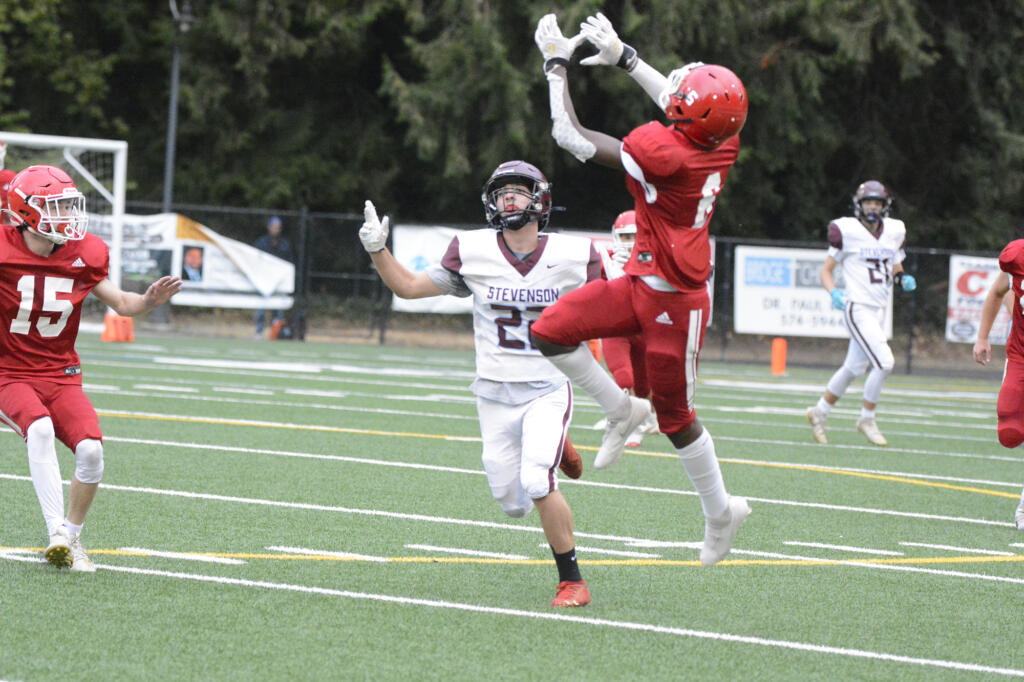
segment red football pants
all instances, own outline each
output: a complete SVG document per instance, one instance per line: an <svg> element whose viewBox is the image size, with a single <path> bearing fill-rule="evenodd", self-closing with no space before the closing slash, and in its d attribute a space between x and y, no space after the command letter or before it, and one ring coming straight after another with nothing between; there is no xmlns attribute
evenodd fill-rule
<svg viewBox="0 0 1024 682"><path fill-rule="evenodd" d="M636 277L626 276L610 280L595 280L567 294L545 309L531 329L536 336L555 344L573 347L588 339L642 335L646 345L644 355L653 403L662 433L671 434L687 428L695 420L694 401L699 353L702 345L709 311L709 298L706 288L681 292L662 292L652 289Z"/></svg>

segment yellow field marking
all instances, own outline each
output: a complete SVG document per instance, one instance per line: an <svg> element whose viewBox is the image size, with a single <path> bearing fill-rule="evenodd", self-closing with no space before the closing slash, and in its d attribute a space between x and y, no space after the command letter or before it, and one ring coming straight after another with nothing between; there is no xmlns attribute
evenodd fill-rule
<svg viewBox="0 0 1024 682"><path fill-rule="evenodd" d="M141 419L254 427L272 428L367 435L479 442L480 438L409 432L386 431L315 425L287 424L261 421L146 414L130 414L97 410L97 414L105 417L129 419ZM802 465L781 463L759 462L725 458L718 461L736 464L824 473L907 484L994 496L1017 500L1020 494L891 475L849 471L814 465ZM650 451L630 450L630 455L676 459L677 455ZM593 446L575 445L577 450L596 452L599 448Z"/></svg>
<svg viewBox="0 0 1024 682"><path fill-rule="evenodd" d="M973 564L996 563L1024 563L1024 553L1006 556L986 555L976 556L925 557L818 559L726 559L717 564L721 566L820 566L850 564L897 565ZM188 556L250 560L259 559L282 561L315 561L365 563L374 563L365 558L352 556L270 553L218 552L179 552ZM479 564L484 565L548 566L554 563L552 559L509 559L482 557L417 556L382 557L386 562L393 563ZM700 567L700 560L638 559L579 559L578 564L586 566L625 567ZM153 557L150 553L115 549L90 549L89 554L96 555L141 557ZM10 547L0 546L0 551L32 552L43 553L44 547Z"/></svg>

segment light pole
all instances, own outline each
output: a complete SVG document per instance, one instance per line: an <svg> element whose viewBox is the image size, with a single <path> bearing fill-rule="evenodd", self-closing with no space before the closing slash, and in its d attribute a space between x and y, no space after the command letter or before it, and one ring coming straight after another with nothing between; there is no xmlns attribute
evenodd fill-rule
<svg viewBox="0 0 1024 682"><path fill-rule="evenodd" d="M178 9L176 0L169 0L169 6L173 20L178 30L175 35L172 60L165 163L162 210L164 213L169 212L172 198L176 137L180 62L180 51L181 35L187 32L198 19L191 13L191 5L189 0L184 0L181 13Z"/></svg>

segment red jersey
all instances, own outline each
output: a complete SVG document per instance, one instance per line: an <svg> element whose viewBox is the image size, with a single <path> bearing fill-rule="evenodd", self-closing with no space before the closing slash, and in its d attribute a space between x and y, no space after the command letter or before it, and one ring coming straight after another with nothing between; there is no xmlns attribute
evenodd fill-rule
<svg viewBox="0 0 1024 682"><path fill-rule="evenodd" d="M717 197L738 154L740 137L734 136L714 150L700 149L675 128L652 121L633 130L623 141L621 160L627 172L626 184L635 201L637 236L631 259L625 266L626 273L638 276L657 275L681 291L703 288L712 271L708 227Z"/></svg>
<svg viewBox="0 0 1024 682"><path fill-rule="evenodd" d="M81 383L80 363L75 348L83 301L90 291L107 276L109 267L109 247L98 237L87 233L83 240L66 242L47 257L37 255L29 249L18 229L8 225L0 225L0 381L11 379L45 378L62 383Z"/></svg>
<svg viewBox="0 0 1024 682"><path fill-rule="evenodd" d="M999 257L999 268L1009 275L1011 289L1014 295L1014 303L1012 315L1012 324L1006 346L1006 356L1024 362L1024 313L1022 313L1022 296L1024 296L1024 255L1024 239L1019 239L1011 242L1004 248Z"/></svg>

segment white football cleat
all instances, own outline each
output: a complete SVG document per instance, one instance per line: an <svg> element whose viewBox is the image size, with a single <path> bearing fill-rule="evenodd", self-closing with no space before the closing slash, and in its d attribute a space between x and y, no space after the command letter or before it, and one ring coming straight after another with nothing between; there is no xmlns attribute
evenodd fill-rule
<svg viewBox="0 0 1024 682"><path fill-rule="evenodd" d="M73 572L93 573L97 570L95 565L88 556L80 540L80 536L76 536L72 539L71 546L71 550L73 562L70 569Z"/></svg>
<svg viewBox="0 0 1024 682"><path fill-rule="evenodd" d="M639 447L642 443L644 435L642 425L634 430L627 438L625 442L625 447L630 448Z"/></svg>
<svg viewBox="0 0 1024 682"><path fill-rule="evenodd" d="M811 426L813 439L822 445L828 443L825 431L826 416L819 411L815 405L806 409L806 416Z"/></svg>
<svg viewBox="0 0 1024 682"><path fill-rule="evenodd" d="M628 437L646 418L651 409L649 401L630 396L629 401L630 413L624 418L617 420L608 419L601 445L594 462L594 469L604 469L610 467L620 459Z"/></svg>
<svg viewBox="0 0 1024 682"><path fill-rule="evenodd" d="M1024 495L1022 495L1021 501L1015 512L1015 524L1018 531L1024 531Z"/></svg>
<svg viewBox="0 0 1024 682"><path fill-rule="evenodd" d="M47 561L59 569L64 567L71 568L73 564L72 545L72 540L66 528L60 525L50 536L48 545L44 551L44 556Z"/></svg>
<svg viewBox="0 0 1024 682"><path fill-rule="evenodd" d="M856 428L866 437L868 441L875 445L883 446L887 446L887 441L879 430L875 421L873 418L862 418L857 421Z"/></svg>
<svg viewBox="0 0 1024 682"><path fill-rule="evenodd" d="M728 508L725 514L715 519L706 519L706 527L704 540L700 555L700 560L703 566L712 566L716 564L729 554L738 529L745 521L751 512L751 508L745 498L730 496Z"/></svg>

